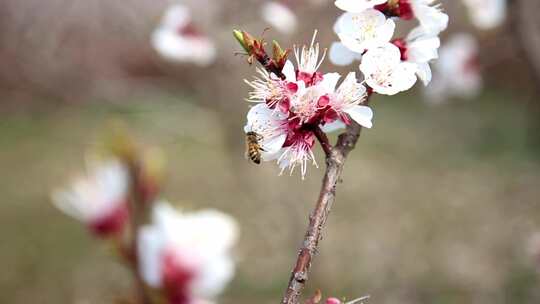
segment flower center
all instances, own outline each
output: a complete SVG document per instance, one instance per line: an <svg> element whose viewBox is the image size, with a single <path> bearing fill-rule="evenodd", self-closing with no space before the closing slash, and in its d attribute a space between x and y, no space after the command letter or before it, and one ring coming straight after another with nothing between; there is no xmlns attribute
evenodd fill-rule
<svg viewBox="0 0 540 304"><path fill-rule="evenodd" d="M374 7L374 8L380 11L389 17L398 17L405 20L409 20L413 18L414 14L410 0L390 0L386 3L381 4Z"/></svg>
<svg viewBox="0 0 540 304"><path fill-rule="evenodd" d="M320 91L316 86L308 87L308 88L292 102L290 110L294 114L292 118L299 118L301 123L308 122L316 113L318 109L318 102L321 95Z"/></svg>

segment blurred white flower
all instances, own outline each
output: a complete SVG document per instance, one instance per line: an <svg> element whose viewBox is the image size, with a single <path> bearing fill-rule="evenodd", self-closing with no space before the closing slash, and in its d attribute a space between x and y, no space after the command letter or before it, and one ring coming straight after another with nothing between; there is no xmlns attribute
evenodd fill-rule
<svg viewBox="0 0 540 304"><path fill-rule="evenodd" d="M291 34L296 30L297 26L297 17L295 13L286 5L282 3L275 1L270 1L265 3L264 3L261 9L261 14L263 19L279 31L286 34Z"/></svg>
<svg viewBox="0 0 540 304"><path fill-rule="evenodd" d="M478 61L478 45L475 39L471 34L454 34L440 49L439 54L439 58L434 65L434 70L433 81L425 90L429 102L436 103L440 102L451 96L455 96L465 98L473 98L478 95L482 87L482 79L479 68Z"/></svg>
<svg viewBox="0 0 540 304"><path fill-rule="evenodd" d="M364 55L360 66L360 70L364 75L366 83L376 92L380 94L393 95L411 88L415 83L417 79L416 75L417 69L416 64L400 60L401 56L400 49L395 45L391 43L384 43L372 48Z"/></svg>
<svg viewBox="0 0 540 304"><path fill-rule="evenodd" d="M234 275L234 262L231 256L231 250L238 237L238 229L236 221L230 216L215 210L204 210L188 213L179 212L165 202L159 202L154 206L151 225L142 227L138 236L138 250L139 264L143 279L150 286L162 291L170 304L183 303L199 303L203 300L212 299L221 292Z"/></svg>
<svg viewBox="0 0 540 304"><path fill-rule="evenodd" d="M377 10L373 9L368 9L358 13L345 13L339 17L335 24L334 29L340 39L342 44L352 51L361 54L365 52L371 46L390 41L393 35L395 27L394 21L386 18L384 14Z"/></svg>
<svg viewBox="0 0 540 304"><path fill-rule="evenodd" d="M160 24L153 32L151 38L152 45L159 55L168 60L183 62L192 62L199 65L209 65L215 60L216 54L215 44L206 36L197 31L192 22L189 9L183 5L175 4L168 8Z"/></svg>
<svg viewBox="0 0 540 304"><path fill-rule="evenodd" d="M359 13L367 9L372 8L376 5L382 4L387 2L387 0L336 0L335 5L339 8L345 11L353 13Z"/></svg>
<svg viewBox="0 0 540 304"><path fill-rule="evenodd" d="M128 192L129 182L127 169L118 161L114 160L111 160L100 163L94 163L90 166L89 171L87 176L76 179L69 189L55 191L52 196L54 204L63 212L86 224L92 232L99 236L107 236L118 233L121 231L128 217Z"/></svg>
<svg viewBox="0 0 540 304"><path fill-rule="evenodd" d="M465 5L467 6L468 12L473 24L479 28L485 30L494 28L500 25L505 21L506 15L507 5L506 0L463 0Z"/></svg>

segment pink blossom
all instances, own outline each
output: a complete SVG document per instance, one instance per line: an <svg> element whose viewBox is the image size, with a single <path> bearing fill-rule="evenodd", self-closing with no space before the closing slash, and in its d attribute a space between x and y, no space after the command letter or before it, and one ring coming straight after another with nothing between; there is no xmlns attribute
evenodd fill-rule
<svg viewBox="0 0 540 304"><path fill-rule="evenodd" d="M169 304L195 304L205 300L210 300L222 291L234 274L234 263L230 252L238 236L238 228L235 220L229 216L220 212L212 210L206 210L189 213L182 213L174 209L166 203L160 202L154 206L151 224L144 227L139 231L138 240L138 249L139 265L143 279L149 286L160 291Z"/></svg>
<svg viewBox="0 0 540 304"><path fill-rule="evenodd" d="M56 206L65 213L86 224L91 231L98 236L104 237L113 235L121 232L128 217L127 199L128 183L128 175L127 170L118 160L107 160L109 161L91 163L87 175L79 178L74 181L71 187L63 190L58 190L53 193L53 200Z"/></svg>

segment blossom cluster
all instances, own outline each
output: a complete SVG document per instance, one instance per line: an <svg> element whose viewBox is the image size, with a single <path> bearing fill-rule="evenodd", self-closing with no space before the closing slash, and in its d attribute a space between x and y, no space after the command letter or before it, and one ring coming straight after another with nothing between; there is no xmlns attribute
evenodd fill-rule
<svg viewBox="0 0 540 304"><path fill-rule="evenodd" d="M329 131L341 127L354 121L367 128L371 128L373 114L371 109L363 104L367 95L365 86L358 81L354 72L349 73L342 82L338 85L341 76L337 73L329 73L323 74L318 71L325 54L320 52L319 44L315 42L315 35L311 45L293 49L297 64L296 68L291 61L286 61L281 71L280 77L263 69L258 69L259 76L246 83L252 88L248 100L257 104L251 108L247 115L247 123L244 129L245 133L254 132L261 136L262 156L264 161L276 160L283 171L288 168L291 172L299 165L302 176L306 174L308 161L317 164L312 150L315 143L317 130Z"/></svg>
<svg viewBox="0 0 540 304"><path fill-rule="evenodd" d="M214 299L231 279L234 273L234 260L230 252L238 237L238 227L236 221L230 216L218 211L209 209L190 212L181 212L176 210L168 203L157 198L156 175L152 175L152 167L156 167L148 158L137 161L133 156L114 155L103 160L92 162L87 174L75 180L71 186L53 193L53 202L62 211L85 224L93 234L114 244L120 255L134 271L138 277L157 298L151 297L153 303L185 304L205 304ZM148 210L151 219L149 223L141 222L134 209ZM141 169L134 173L135 166Z"/></svg>
<svg viewBox="0 0 540 304"><path fill-rule="evenodd" d="M507 0L462 0L468 11L468 13L472 22L477 28L485 30L492 29L502 24L506 17L507 5Z"/></svg>
<svg viewBox="0 0 540 304"><path fill-rule="evenodd" d="M332 63L346 65L360 59L359 68L364 80L358 78L354 71L343 77L338 73L323 73L318 71L327 53L315 41L315 34L310 46L292 48L297 65L287 59L288 51L283 52L277 43L273 43L273 58L266 54L263 40L254 38L245 32L235 31L235 36L247 53L251 61L256 58L264 67L257 69L258 76L246 81L251 88L248 101L256 104L249 110L244 131L248 134L258 134L262 161L277 161L282 173L287 169L292 173L296 167L300 168L302 179L306 175L308 162L317 165L313 151L315 143L326 138L324 134L356 123L365 128L372 128L373 111L367 105L369 96L373 93L393 95L411 88L419 78L426 86L431 80L430 62L438 57L439 33L447 27L449 17L431 0L336 0L336 6L346 11L336 22L334 29L340 40L332 45L329 55ZM419 21L419 25L405 38L393 39L397 19L409 20L415 18Z"/></svg>
<svg viewBox="0 0 540 304"><path fill-rule="evenodd" d="M426 86L431 80L431 69L429 63L438 57L438 49L440 45L439 33L447 28L449 18L433 0L336 0L335 5L346 12L338 18L334 26L334 30L341 41L333 43L330 52L330 60L336 65L348 65L357 59L361 61L359 68L363 75L366 82L377 94L393 95L411 88L419 78ZM397 20L410 20L415 18L419 24L405 38L393 38Z"/></svg>

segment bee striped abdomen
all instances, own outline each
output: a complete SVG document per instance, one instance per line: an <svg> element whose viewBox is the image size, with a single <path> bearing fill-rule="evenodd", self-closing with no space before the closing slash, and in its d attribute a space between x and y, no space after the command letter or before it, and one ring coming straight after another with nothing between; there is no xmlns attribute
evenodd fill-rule
<svg viewBox="0 0 540 304"><path fill-rule="evenodd" d="M260 164L261 162L261 151L263 151L260 144L259 145L259 141L261 137L260 135L254 132L250 132L246 133L246 153L250 160L254 162L256 164Z"/></svg>

